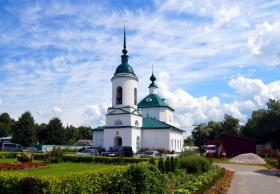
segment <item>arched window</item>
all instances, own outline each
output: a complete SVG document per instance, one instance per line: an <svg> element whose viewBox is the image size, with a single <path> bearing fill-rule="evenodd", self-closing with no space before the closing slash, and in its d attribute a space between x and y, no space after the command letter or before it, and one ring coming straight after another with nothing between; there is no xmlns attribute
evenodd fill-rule
<svg viewBox="0 0 280 194"><path fill-rule="evenodd" d="M139 126L139 123L137 119L135 122L135 126Z"/></svg>
<svg viewBox="0 0 280 194"><path fill-rule="evenodd" d="M118 119L118 121L117 119L114 123L114 125L122 125L122 121Z"/></svg>
<svg viewBox="0 0 280 194"><path fill-rule="evenodd" d="M140 138L141 137L137 136L136 141L136 150L139 151L140 147Z"/></svg>
<svg viewBox="0 0 280 194"><path fill-rule="evenodd" d="M134 104L137 105L137 90L138 89L134 88Z"/></svg>
<svg viewBox="0 0 280 194"><path fill-rule="evenodd" d="M116 100L116 104L122 104L122 87L118 86L120 87L117 87L117 91Z"/></svg>

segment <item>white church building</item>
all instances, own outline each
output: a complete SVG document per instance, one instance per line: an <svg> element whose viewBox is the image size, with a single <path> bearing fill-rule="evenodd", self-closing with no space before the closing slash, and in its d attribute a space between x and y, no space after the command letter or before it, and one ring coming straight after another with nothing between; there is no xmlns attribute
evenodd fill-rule
<svg viewBox="0 0 280 194"><path fill-rule="evenodd" d="M106 121L105 126L98 127L93 130L93 146L100 146L108 149L115 146L131 146L134 152L138 152L140 148L148 148L152 149L163 148L172 151L180 152L183 147L183 134L185 131L174 126L173 115L174 110L168 105L164 99L160 97L157 93L158 88L155 82L156 78L153 73L150 78L151 82L149 86L149 95L148 95L138 103L137 97L138 93L138 79L132 67L128 63L128 57L126 47L126 39L125 28L124 31L124 41L122 53L123 53L121 63L117 68L111 80L112 84L112 107L108 107L106 117Z"/></svg>

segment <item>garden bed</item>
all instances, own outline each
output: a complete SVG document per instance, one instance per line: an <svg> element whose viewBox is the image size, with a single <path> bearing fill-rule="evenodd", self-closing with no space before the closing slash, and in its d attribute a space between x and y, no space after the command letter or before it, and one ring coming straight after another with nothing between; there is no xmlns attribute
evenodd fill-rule
<svg viewBox="0 0 280 194"><path fill-rule="evenodd" d="M48 165L48 163L44 162L23 162L21 163L0 163L0 170L18 170L23 169L27 170L28 169L32 169L42 167L47 167Z"/></svg>

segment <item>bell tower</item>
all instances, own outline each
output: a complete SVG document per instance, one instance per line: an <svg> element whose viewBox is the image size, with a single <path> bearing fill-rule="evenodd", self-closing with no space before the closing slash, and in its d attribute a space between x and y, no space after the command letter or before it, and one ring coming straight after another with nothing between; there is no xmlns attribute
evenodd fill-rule
<svg viewBox="0 0 280 194"><path fill-rule="evenodd" d="M112 84L112 107L132 107L137 108L137 97L138 83L138 79L134 72L133 68L128 64L128 58L126 46L126 29L124 26L124 32L123 47L122 51L123 55L121 57L121 63L117 68L111 80Z"/></svg>

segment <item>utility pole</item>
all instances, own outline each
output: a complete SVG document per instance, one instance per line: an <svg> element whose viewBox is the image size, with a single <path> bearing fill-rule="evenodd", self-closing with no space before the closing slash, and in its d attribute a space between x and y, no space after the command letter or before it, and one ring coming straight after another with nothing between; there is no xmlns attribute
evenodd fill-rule
<svg viewBox="0 0 280 194"><path fill-rule="evenodd" d="M202 148L201 141L201 126L205 126L207 124L205 123L194 123L193 126L198 127L199 135L199 149L201 156L203 152L202 151L201 146Z"/></svg>

